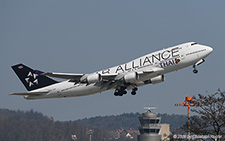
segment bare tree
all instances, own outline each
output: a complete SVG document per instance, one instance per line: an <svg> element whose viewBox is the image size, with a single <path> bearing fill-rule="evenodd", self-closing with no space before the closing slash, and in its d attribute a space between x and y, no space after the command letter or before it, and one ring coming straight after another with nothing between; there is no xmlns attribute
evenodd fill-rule
<svg viewBox="0 0 225 141"><path fill-rule="evenodd" d="M205 96L201 94L198 94L198 98L194 98L197 103L198 103L199 107L200 108L192 109L193 113L194 112L198 114L199 115L192 116L191 119L191 130L192 134L197 135L205 135L213 140L225 140L225 92L223 92L220 90L219 89L216 93ZM187 129L187 124L185 124L182 128L183 130Z"/></svg>

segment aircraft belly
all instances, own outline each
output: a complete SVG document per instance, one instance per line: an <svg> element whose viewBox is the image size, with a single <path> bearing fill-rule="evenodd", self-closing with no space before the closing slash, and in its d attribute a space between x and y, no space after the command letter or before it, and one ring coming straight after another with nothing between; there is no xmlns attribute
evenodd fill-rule
<svg viewBox="0 0 225 141"><path fill-rule="evenodd" d="M88 84L90 85L84 84L81 85L77 87L75 87L69 90L65 91L62 92L61 97L69 97L84 96L94 94L100 92L101 92L101 88L98 86L93 85L95 84Z"/></svg>
<svg viewBox="0 0 225 141"><path fill-rule="evenodd" d="M24 96L24 98L28 100L41 99L52 98L56 98L56 96L52 96L42 95L37 96L29 95L28 96Z"/></svg>

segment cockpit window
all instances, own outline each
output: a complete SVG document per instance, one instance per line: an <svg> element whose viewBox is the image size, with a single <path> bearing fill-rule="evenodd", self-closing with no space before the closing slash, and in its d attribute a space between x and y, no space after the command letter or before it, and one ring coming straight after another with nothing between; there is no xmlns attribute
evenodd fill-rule
<svg viewBox="0 0 225 141"><path fill-rule="evenodd" d="M196 43L192 43L191 46L198 44Z"/></svg>

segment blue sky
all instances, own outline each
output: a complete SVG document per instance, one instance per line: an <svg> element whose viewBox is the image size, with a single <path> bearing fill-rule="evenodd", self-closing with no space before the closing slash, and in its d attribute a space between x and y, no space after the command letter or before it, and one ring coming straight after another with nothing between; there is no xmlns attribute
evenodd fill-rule
<svg viewBox="0 0 225 141"><path fill-rule="evenodd" d="M195 1L146 1L123 0L119 1L97 1L93 0L85 1L59 1L55 0L25 1L10 1L0 1L0 72L1 76L0 85L0 108L5 108L15 110L28 110L32 109L52 117L56 120L75 120L80 118L118 114L130 112L144 112L143 106L156 106L159 113L178 114L186 114L186 109L182 108L174 107L174 104L180 102L188 95L195 95L199 93L206 95L215 92L219 88L225 90L224 82L225 78L224 72L225 68L224 60L225 46L225 34L224 1L207 1L203 0ZM122 97L114 97L113 91L109 91L85 97L78 97L62 99L54 99L36 100L28 101L19 96L9 96L8 94L14 92L22 92L27 91L12 70L10 66L14 65L18 63L23 63L33 68L45 71L81 73L89 73L124 63L146 54L168 47L189 41L193 41L213 47L214 51L210 56L206 58L206 62L198 67L199 73L194 75L191 67L165 75L165 82L155 85L148 85L140 88L136 96L127 95Z"/></svg>

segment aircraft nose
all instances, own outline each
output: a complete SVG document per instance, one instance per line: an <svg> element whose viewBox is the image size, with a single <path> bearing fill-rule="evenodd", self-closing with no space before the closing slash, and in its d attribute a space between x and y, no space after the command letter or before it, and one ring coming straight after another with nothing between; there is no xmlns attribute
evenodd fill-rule
<svg viewBox="0 0 225 141"><path fill-rule="evenodd" d="M206 46L206 49L209 55L213 50L213 48L208 46Z"/></svg>

